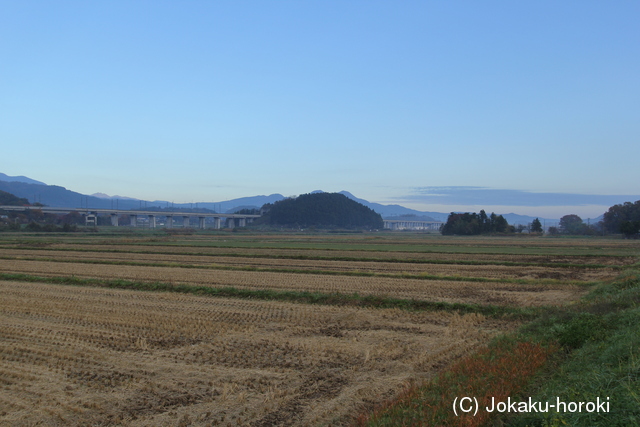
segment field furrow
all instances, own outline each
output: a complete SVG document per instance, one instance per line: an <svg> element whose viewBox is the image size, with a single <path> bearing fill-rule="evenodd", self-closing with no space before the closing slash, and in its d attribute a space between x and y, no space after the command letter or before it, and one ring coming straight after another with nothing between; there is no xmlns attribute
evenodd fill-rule
<svg viewBox="0 0 640 427"><path fill-rule="evenodd" d="M383 277L331 276L316 274L275 273L269 272L186 269L171 267L150 267L115 265L61 263L44 261L4 260L0 265L0 271L10 273L23 273L48 276L74 276L87 278L120 279L218 287L230 286L239 288L319 292L326 293L357 293L361 295L374 295L430 301L530 306L563 304L581 296L586 290L583 286L561 284L527 285L510 283L407 279Z"/></svg>
<svg viewBox="0 0 640 427"><path fill-rule="evenodd" d="M47 250L16 250L0 249L0 258L18 259L22 258L67 261L80 260L85 261L134 263L161 263L169 265L201 266L212 268L219 266L226 266L240 268L259 268L339 272L359 272L393 274L417 274L505 279L551 279L580 281L599 280L615 276L618 270L560 267L444 264L406 263L315 260L277 259L242 257L172 255L160 254L85 252L73 251L63 252Z"/></svg>
<svg viewBox="0 0 640 427"><path fill-rule="evenodd" d="M380 396L390 396L409 379L426 378L496 334L516 325L472 315L460 316L451 312L413 313L395 309L383 310L208 298L180 295L0 281L0 317L3 327L0 331L0 423L7 425L85 425L105 423L142 426L188 424L257 425L278 424L278 420L291 420L293 425L312 425L345 419Z"/></svg>
<svg viewBox="0 0 640 427"><path fill-rule="evenodd" d="M639 264L640 242L605 238L574 239L521 236L450 237L413 233L273 233L209 231L175 235L158 230L127 230L122 227L116 230L80 233L0 233L0 360L0 425L245 426L347 426L357 414L396 394L410 381L427 379L496 336L552 306L572 305L600 280L608 280L627 267Z"/></svg>
<svg viewBox="0 0 640 427"><path fill-rule="evenodd" d="M362 272L366 273L431 275L507 279L551 279L581 281L600 280L613 277L620 272L614 269L594 268L491 265L446 264L373 262L283 259L217 256L200 256L176 254L116 253L107 252L35 250L0 249L0 258L17 259L23 258L68 261L75 260L118 263L160 263L170 265L198 266L213 268L221 266L240 268L254 268L310 271L347 272L355 273Z"/></svg>
<svg viewBox="0 0 640 427"><path fill-rule="evenodd" d="M440 252L436 250L414 251L348 250L292 249L249 247L243 248L182 245L177 246L173 245L149 244L141 245L133 244L121 245L116 241L108 244L92 244L48 243L36 246L41 248L62 249L134 252L138 251L147 253L156 252L168 254L201 255L222 255L229 254L245 256L258 256L270 258L277 257L306 257L328 259L339 259L343 258L356 261L360 258L377 261L444 261L505 262L559 264L593 264L619 266L629 265L635 263L640 252L635 249L636 256L593 255L563 255L521 254L505 252L501 253L491 253L491 248L487 249L486 253L480 252L462 253ZM14 249L28 249L29 245L14 245Z"/></svg>

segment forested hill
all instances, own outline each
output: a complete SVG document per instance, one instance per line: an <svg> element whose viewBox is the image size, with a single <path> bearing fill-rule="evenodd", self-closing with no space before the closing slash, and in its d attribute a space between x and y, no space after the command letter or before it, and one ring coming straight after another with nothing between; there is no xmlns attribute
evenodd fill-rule
<svg viewBox="0 0 640 427"><path fill-rule="evenodd" d="M286 199L263 207L268 211L260 221L272 225L331 228L354 228L383 229L382 217L371 209L338 193L314 193L301 195L295 198Z"/></svg>
<svg viewBox="0 0 640 427"><path fill-rule="evenodd" d="M0 190L0 205L11 206L18 206L29 205L29 201L24 198L20 198L10 193Z"/></svg>

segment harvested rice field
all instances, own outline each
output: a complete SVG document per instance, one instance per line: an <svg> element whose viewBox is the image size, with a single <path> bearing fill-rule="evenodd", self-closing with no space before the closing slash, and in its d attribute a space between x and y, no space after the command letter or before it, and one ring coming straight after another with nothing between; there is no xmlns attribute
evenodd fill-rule
<svg viewBox="0 0 640 427"><path fill-rule="evenodd" d="M639 242L608 239L502 238L457 238L405 233L355 234L269 234L205 232L189 236L167 236L160 232L116 233L39 234L5 233L0 239L0 425L251 426L349 426L356 415L397 394L408 382L428 379L499 334L511 331L527 320L516 311L572 304L597 281L610 279L638 262ZM247 292L240 297L202 295L198 288L225 289L231 287ZM312 304L302 297L297 302L295 292L332 295L332 300ZM445 304L432 309L407 309L401 301L425 301ZM501 307L513 310L510 314L483 315L478 307ZM379 307L359 304L367 296L392 301ZM166 284L162 293L141 285ZM340 295L351 295L346 304ZM127 290L112 287L124 283Z"/></svg>
<svg viewBox="0 0 640 427"><path fill-rule="evenodd" d="M599 279L609 273L614 273L614 269L596 269L578 265L570 268L532 263L517 265L455 263L453 260L425 260L433 262L386 262L382 260L375 262L313 259L271 258L215 255L205 256L201 255L105 252L86 250L72 250L62 251L48 250L0 249L0 259L11 260L51 260L57 262L86 262L120 264L157 265L210 268L233 267L237 268L287 271L296 270L315 272L338 272L431 275L490 278L550 278L581 281Z"/></svg>
<svg viewBox="0 0 640 427"><path fill-rule="evenodd" d="M2 413L3 423L45 423L85 425L107 423L156 426L177 424L182 421L207 425L310 425L345 422L361 405L392 394L412 378L422 378L480 345L496 333L509 329L509 323L474 314L460 315L446 312L412 313L397 309L384 310L206 298L202 297L5 281L1 283L3 296L0 353L2 357Z"/></svg>
<svg viewBox="0 0 640 427"><path fill-rule="evenodd" d="M516 283L433 280L329 275L195 269L188 269L173 267L140 267L136 266L69 263L42 261L5 260L0 267L0 272L9 273L24 273L37 276L60 276L69 275L80 278L121 279L133 281L167 282L176 285L186 284L219 288L230 287L253 290L304 291L326 293L356 293L364 295L392 296L398 298L467 303L513 304L522 306L559 304L580 296L586 290L585 286L558 283L541 285Z"/></svg>

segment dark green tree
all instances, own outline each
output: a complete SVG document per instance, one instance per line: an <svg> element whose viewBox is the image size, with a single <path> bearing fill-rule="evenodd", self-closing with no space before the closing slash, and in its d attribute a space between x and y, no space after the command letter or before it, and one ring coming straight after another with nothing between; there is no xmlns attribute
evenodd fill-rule
<svg viewBox="0 0 640 427"><path fill-rule="evenodd" d="M566 215L561 218L559 225L562 233L567 234L575 235L576 234L582 234L585 232L586 226L578 215L570 214L571 215Z"/></svg>
<svg viewBox="0 0 640 427"><path fill-rule="evenodd" d="M479 216L474 213L452 213L449 216L446 223L442 226L441 233L444 235L474 235L482 233L482 228Z"/></svg>
<svg viewBox="0 0 640 427"><path fill-rule="evenodd" d="M479 214L479 220L481 227L483 233L490 232L491 230L491 223L489 218L484 210L481 210Z"/></svg>
<svg viewBox="0 0 640 427"><path fill-rule="evenodd" d="M630 238L630 237L638 235L640 232L640 221L623 221L620 225L620 232L624 234L626 237Z"/></svg>
<svg viewBox="0 0 640 427"><path fill-rule="evenodd" d="M608 211L604 214L603 221L603 225L606 231L610 233L617 233L622 232L621 227L622 224L627 221L640 221L640 199L634 203L628 202L610 207Z"/></svg>
<svg viewBox="0 0 640 427"><path fill-rule="evenodd" d="M483 209L480 214L472 213L451 213L448 218L446 223L442 226L441 233L444 235L474 235L494 232L503 233L515 230L511 228L505 218L501 215L497 215L493 213L488 217Z"/></svg>
<svg viewBox="0 0 640 427"><path fill-rule="evenodd" d="M502 233L507 231L509 225L507 221L502 215L498 215L494 221L493 228L492 232L493 231Z"/></svg>
<svg viewBox="0 0 640 427"><path fill-rule="evenodd" d="M541 233L543 232L542 225L538 218L535 218L532 222L530 232L533 233Z"/></svg>

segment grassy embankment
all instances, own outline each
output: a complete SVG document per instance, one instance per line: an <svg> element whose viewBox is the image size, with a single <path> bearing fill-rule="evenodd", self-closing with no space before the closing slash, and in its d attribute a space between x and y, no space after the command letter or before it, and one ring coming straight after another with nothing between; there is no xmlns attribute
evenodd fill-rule
<svg viewBox="0 0 640 427"><path fill-rule="evenodd" d="M640 271L630 270L611 283L600 284L577 304L563 308L547 309L535 320L524 327L515 335L495 340L488 348L462 360L427 384L411 386L396 399L385 403L371 413L360 415L357 426L463 425L468 426L494 425L527 426L623 426L640 425ZM585 402L582 411L556 411L552 408L547 412L539 412L490 413L482 408L490 407L492 397L498 402L508 399L554 404L561 402ZM453 400L464 396L477 397L480 409L476 415L462 414L458 417L453 414ZM587 402L599 402L608 401L608 412L586 405Z"/></svg>

